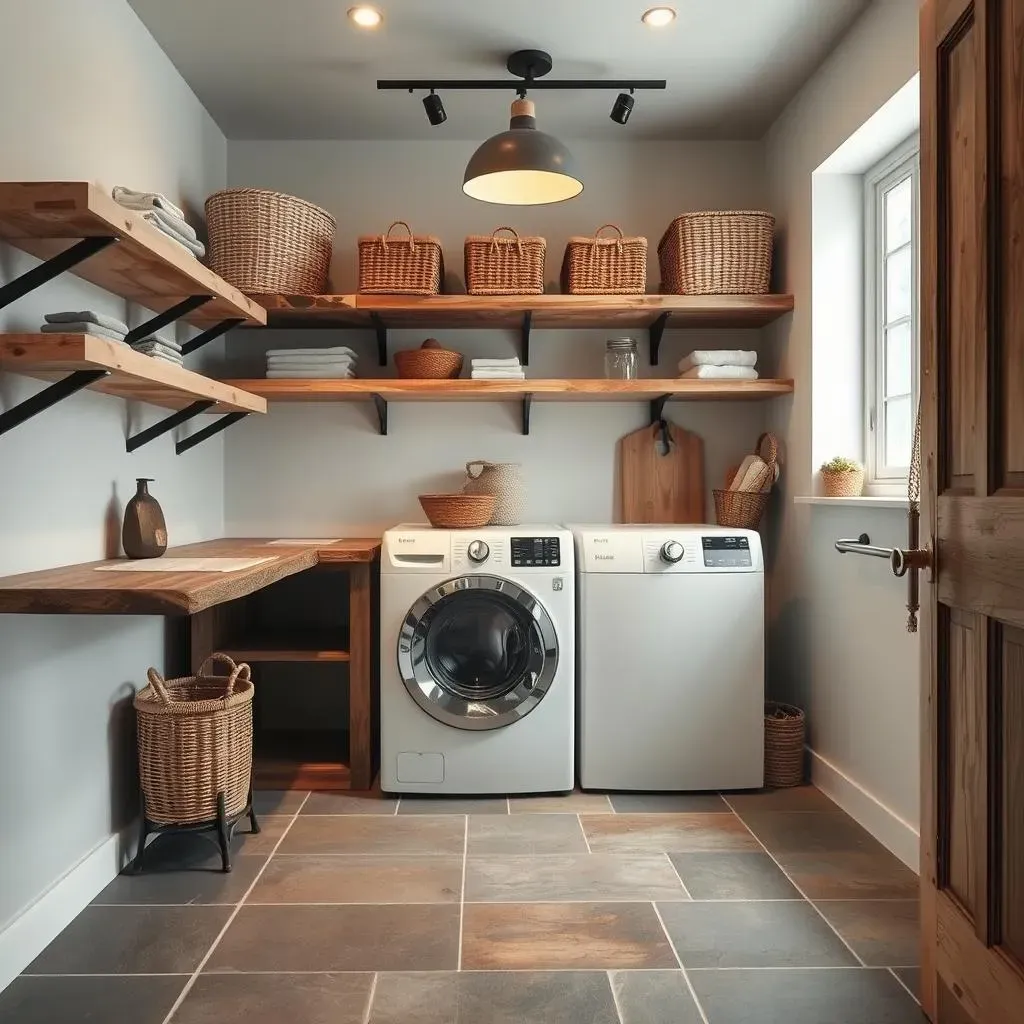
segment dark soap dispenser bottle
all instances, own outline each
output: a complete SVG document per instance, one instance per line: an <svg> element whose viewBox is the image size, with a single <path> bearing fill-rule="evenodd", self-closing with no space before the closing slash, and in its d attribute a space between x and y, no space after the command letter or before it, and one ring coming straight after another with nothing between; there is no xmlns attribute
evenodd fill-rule
<svg viewBox="0 0 1024 1024"><path fill-rule="evenodd" d="M126 506L122 531L122 543L126 556L132 559L153 558L163 555L167 547L167 535L165 519L159 503L148 491L149 478L137 478L137 490Z"/></svg>

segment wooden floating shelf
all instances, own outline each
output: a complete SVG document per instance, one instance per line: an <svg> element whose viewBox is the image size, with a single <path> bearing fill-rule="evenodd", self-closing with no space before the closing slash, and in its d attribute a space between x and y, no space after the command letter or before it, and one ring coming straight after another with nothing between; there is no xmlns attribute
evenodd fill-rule
<svg viewBox="0 0 1024 1024"><path fill-rule="evenodd" d="M745 295L699 296L667 295L591 296L549 294L528 296L492 296L446 295L425 297L369 295L251 295L251 299L267 310L268 327L428 328L435 327L520 328L527 313L531 315L533 329L604 328L649 328L664 315L664 328L761 328L794 309L793 295Z"/></svg>
<svg viewBox="0 0 1024 1024"><path fill-rule="evenodd" d="M347 647L347 636L323 632L313 635L294 633L283 636L276 635L252 637L243 637L237 640L231 639L217 647L235 660L256 663L308 662L313 663L338 663L350 661L350 653Z"/></svg>
<svg viewBox="0 0 1024 1024"><path fill-rule="evenodd" d="M75 371L108 371L107 375L90 384L90 389L123 398L176 410L182 409L197 401L212 401L217 403L207 411L214 413L267 413L267 400L229 384L214 380L173 364L136 351L126 344L85 334L13 334L0 334L0 369L47 381L55 381Z"/></svg>
<svg viewBox="0 0 1024 1024"><path fill-rule="evenodd" d="M387 401L518 401L529 395L536 401L640 401L657 399L718 401L763 400L793 393L793 381L768 379L754 381L655 379L621 381L601 379L542 379L482 381L469 379L447 380L373 379L256 379L224 381L225 385L257 395L271 402L316 402L372 400L375 395Z"/></svg>
<svg viewBox="0 0 1024 1024"><path fill-rule="evenodd" d="M76 265L71 272L119 296L161 313L191 296L212 295L213 299L181 318L203 327L228 319L241 319L256 326L266 323L266 310L198 261L140 215L122 207L98 186L84 181L61 182L0 182L0 238L42 260L54 257L80 239L111 237L119 240Z"/></svg>

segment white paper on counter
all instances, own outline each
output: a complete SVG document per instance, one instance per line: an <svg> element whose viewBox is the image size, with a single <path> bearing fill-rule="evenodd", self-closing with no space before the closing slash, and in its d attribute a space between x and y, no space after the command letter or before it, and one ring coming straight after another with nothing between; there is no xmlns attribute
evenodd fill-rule
<svg viewBox="0 0 1024 1024"><path fill-rule="evenodd" d="M278 539L265 542L267 546L326 546L339 543L342 538L297 538L295 539Z"/></svg>
<svg viewBox="0 0 1024 1024"><path fill-rule="evenodd" d="M150 559L116 561L94 567L96 571L119 572L125 571L164 572L232 572L247 569L274 560L274 555L264 557L195 557L191 558L179 557L162 557Z"/></svg>

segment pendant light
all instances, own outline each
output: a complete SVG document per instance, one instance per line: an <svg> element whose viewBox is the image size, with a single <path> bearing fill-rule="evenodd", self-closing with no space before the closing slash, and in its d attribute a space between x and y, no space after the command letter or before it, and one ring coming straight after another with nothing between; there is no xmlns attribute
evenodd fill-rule
<svg viewBox="0 0 1024 1024"><path fill-rule="evenodd" d="M572 155L560 140L537 129L534 104L523 96L512 103L509 129L490 138L480 145L467 164L463 186L464 193L472 198L487 202L506 205L541 205L565 201L580 194L584 187Z"/></svg>

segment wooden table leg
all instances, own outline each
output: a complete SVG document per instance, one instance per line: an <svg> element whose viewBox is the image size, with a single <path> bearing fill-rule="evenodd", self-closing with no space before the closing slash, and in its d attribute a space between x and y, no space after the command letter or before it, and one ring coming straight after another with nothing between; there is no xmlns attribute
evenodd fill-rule
<svg viewBox="0 0 1024 1024"><path fill-rule="evenodd" d="M352 790L369 790L373 782L372 649L371 567L367 564L354 564L349 567L350 610L349 615L350 651L349 674L350 763Z"/></svg>

